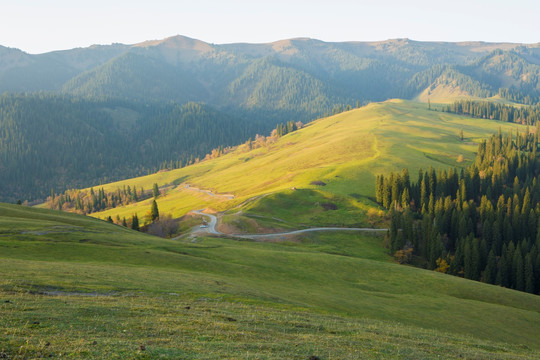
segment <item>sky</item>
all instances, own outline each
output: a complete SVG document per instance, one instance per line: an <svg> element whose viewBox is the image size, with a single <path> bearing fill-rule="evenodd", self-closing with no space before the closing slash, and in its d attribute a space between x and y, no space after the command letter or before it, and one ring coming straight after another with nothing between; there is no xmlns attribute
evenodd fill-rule
<svg viewBox="0 0 540 360"><path fill-rule="evenodd" d="M307 37L327 41L374 41L398 38L406 38L422 41L476 41L534 43L540 42L540 0L454 0L450 1L424 0L383 0L373 1L351 0L235 0L231 1L223 0L128 0L0 0L0 45L16 48L33 54L93 45L114 43L133 44L148 40L162 39L176 35L183 35L216 44L241 42L262 43L297 37Z"/></svg>

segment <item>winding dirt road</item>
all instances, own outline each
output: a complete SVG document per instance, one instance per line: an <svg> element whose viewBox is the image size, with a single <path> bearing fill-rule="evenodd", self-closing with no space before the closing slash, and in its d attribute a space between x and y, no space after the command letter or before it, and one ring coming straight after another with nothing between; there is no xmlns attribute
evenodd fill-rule
<svg viewBox="0 0 540 360"><path fill-rule="evenodd" d="M202 213L202 210L195 210L191 213L204 216L210 219L206 227L202 228L200 227L196 228L195 232L201 234L205 233L209 234L226 236L256 240L260 239L261 240L285 236L317 231L348 231L371 232L385 232L389 229L361 228L351 228L329 227L318 227L287 232L264 234L228 234L220 232L216 229L217 221L217 217L211 214Z"/></svg>

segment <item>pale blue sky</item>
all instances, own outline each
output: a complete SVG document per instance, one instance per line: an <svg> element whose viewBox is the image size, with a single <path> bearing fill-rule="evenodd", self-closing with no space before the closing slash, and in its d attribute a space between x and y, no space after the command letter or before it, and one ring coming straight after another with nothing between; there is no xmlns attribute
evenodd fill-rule
<svg viewBox="0 0 540 360"><path fill-rule="evenodd" d="M18 48L33 53L116 42L129 44L181 34L212 43L251 42L266 42L295 37L309 37L327 41L366 41L405 37L416 40L458 41L471 40L535 43L540 41L540 0L448 0L443 2L422 0L390 0L368 1L332 0L328 1L310 0L275 0L271 1L243 0L226 1L208 0L173 1L165 0L85 0L0 0L0 45Z"/></svg>

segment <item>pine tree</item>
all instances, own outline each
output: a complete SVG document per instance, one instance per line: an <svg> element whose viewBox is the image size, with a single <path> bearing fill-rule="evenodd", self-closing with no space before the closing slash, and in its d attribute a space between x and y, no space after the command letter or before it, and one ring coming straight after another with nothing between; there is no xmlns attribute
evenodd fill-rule
<svg viewBox="0 0 540 360"><path fill-rule="evenodd" d="M531 257L531 253L528 253L525 257L525 262L524 266L525 288L524 290L529 293L534 293L535 289L535 283L533 262Z"/></svg>
<svg viewBox="0 0 540 360"><path fill-rule="evenodd" d="M523 291L525 290L525 280L524 269L523 258L521 254L521 251L518 251L519 247L519 244L515 251L514 260L515 263L514 266L516 272L515 276L515 280L514 287L516 290Z"/></svg>
<svg viewBox="0 0 540 360"><path fill-rule="evenodd" d="M376 199L377 203L382 204L383 202L383 194L384 180L384 176L382 175L377 175L376 180Z"/></svg>
<svg viewBox="0 0 540 360"><path fill-rule="evenodd" d="M481 261L480 255L479 244L478 240L476 239L471 235L470 238L472 244L471 247L471 258L472 262L471 269L471 276L470 278L474 280L479 280Z"/></svg>
<svg viewBox="0 0 540 360"><path fill-rule="evenodd" d="M460 275L463 269L464 258L463 251L463 245L464 239L458 239L456 243L456 252L455 250L454 258L450 265L450 272L455 275Z"/></svg>
<svg viewBox="0 0 540 360"><path fill-rule="evenodd" d="M157 204L155 199L154 199L151 206L150 213L150 218L152 222L159 218L159 213Z"/></svg>
<svg viewBox="0 0 540 360"><path fill-rule="evenodd" d="M419 207L422 208L426 206L427 206L428 197L427 190L427 182L424 176L422 178L420 186L420 203Z"/></svg>
<svg viewBox="0 0 540 360"><path fill-rule="evenodd" d="M403 191L401 200L401 204L402 208L406 208L408 207L410 202L409 189L407 188L406 187Z"/></svg>
<svg viewBox="0 0 540 360"><path fill-rule="evenodd" d="M384 178L383 185L382 193L383 197L382 202L384 208L389 209L390 209L391 201L391 187L389 178Z"/></svg>
<svg viewBox="0 0 540 360"><path fill-rule="evenodd" d="M395 175L394 175L392 184L391 193L391 206L397 206L400 202L401 198L400 197L400 182L401 182L399 174Z"/></svg>
<svg viewBox="0 0 540 360"><path fill-rule="evenodd" d="M473 254L472 245L468 238L465 239L464 250L464 277L468 279L473 279L474 277L473 272L474 274L473 266L474 268L473 259Z"/></svg>
<svg viewBox="0 0 540 360"><path fill-rule="evenodd" d="M159 196L160 192L159 193L159 188L157 183L154 183L153 186L153 197L156 198Z"/></svg>
<svg viewBox="0 0 540 360"><path fill-rule="evenodd" d="M496 284L500 285L504 287L509 287L510 281L509 283L508 262L506 256L506 251L504 251L502 256L501 257L499 262L497 275L496 280Z"/></svg>
<svg viewBox="0 0 540 360"><path fill-rule="evenodd" d="M131 229L138 231L140 230L138 217L137 214L134 214L132 217L132 222Z"/></svg>
<svg viewBox="0 0 540 360"><path fill-rule="evenodd" d="M434 212L435 203L433 193L431 193L429 197L428 207L427 210L428 214L433 214Z"/></svg>
<svg viewBox="0 0 540 360"><path fill-rule="evenodd" d="M433 240L430 246L430 250L429 263L428 267L431 271L432 270L436 268L436 262L439 257L441 257L441 250L443 246L442 243L440 234L437 234L437 235Z"/></svg>
<svg viewBox="0 0 540 360"><path fill-rule="evenodd" d="M393 254L398 250L400 249L399 244L398 234L399 232L399 227L401 223L400 218L401 217L399 212L398 212L393 208L391 208L390 215L391 221L389 233L390 237L390 249L392 254Z"/></svg>
<svg viewBox="0 0 540 360"><path fill-rule="evenodd" d="M491 250L488 256L487 264L485 269L483 278L484 282L485 282L489 284L495 284L496 277L497 273L497 264L495 255L493 251L494 250Z"/></svg>

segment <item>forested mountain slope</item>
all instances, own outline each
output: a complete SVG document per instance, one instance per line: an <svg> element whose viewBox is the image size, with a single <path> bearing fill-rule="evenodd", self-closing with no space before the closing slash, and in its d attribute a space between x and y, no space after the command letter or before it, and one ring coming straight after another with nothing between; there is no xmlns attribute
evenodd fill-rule
<svg viewBox="0 0 540 360"><path fill-rule="evenodd" d="M0 198L11 201L46 197L52 189L59 190L72 187L83 187L103 181L141 175L155 170L166 161L168 167L178 167L194 161L220 145L233 145L254 134L253 129L256 123L248 123L224 114L205 105L190 103L184 105L153 103L144 103L133 101L111 101L83 100L67 96L45 95L2 95L0 99L0 177L1 188Z"/></svg>
<svg viewBox="0 0 540 360"><path fill-rule="evenodd" d="M303 38L284 40L266 44L211 44L181 36L131 45L98 46L36 55L30 55L15 49L0 48L0 64L7 64L0 71L0 90L17 91L61 90L72 95L184 101L201 101L216 106L246 108L256 106L277 111L296 109L299 116L307 117L328 111L336 103L353 104L399 97L412 98L437 81L437 76L430 82L422 81L423 88L411 87L410 81L418 85L417 75L438 66L436 73L451 65L455 77L469 77L466 93L487 96L494 95L502 88L537 93L540 58L540 46L504 43L465 42L461 43L423 42L401 39L376 42L353 42L333 43ZM310 112L306 116L304 107L296 108L298 104L308 104ZM280 93L278 102L275 98L276 92Z"/></svg>

